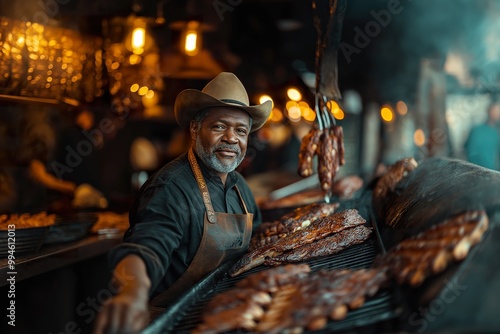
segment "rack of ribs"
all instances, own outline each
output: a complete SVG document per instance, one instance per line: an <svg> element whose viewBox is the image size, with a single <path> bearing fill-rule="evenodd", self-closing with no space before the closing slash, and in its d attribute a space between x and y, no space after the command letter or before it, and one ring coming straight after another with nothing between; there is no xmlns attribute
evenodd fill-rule
<svg viewBox="0 0 500 334"><path fill-rule="evenodd" d="M307 280L301 281L299 285L294 287L293 292L288 294L285 298L279 299L273 298L267 309L276 311L274 313L266 312L257 325L256 331L267 333L281 333L285 332L300 333L305 329L312 330L318 330L326 326L328 319L341 320L346 317L349 309L355 309L361 307L365 302L365 298L373 296L390 281L384 269L376 269L346 270L321 270L310 275Z"/></svg>
<svg viewBox="0 0 500 334"><path fill-rule="evenodd" d="M235 285L239 288L254 288L260 291L274 292L282 286L293 283L293 282L307 277L311 270L308 264L289 264L261 271L248 276L240 281Z"/></svg>
<svg viewBox="0 0 500 334"><path fill-rule="evenodd" d="M291 233L309 226L312 222L321 217L333 214L340 204L334 203L330 204L326 203L314 203L297 208L290 212L284 215L279 219L273 222L267 222L260 225L254 233L250 242L249 250L253 250L273 243Z"/></svg>
<svg viewBox="0 0 500 334"><path fill-rule="evenodd" d="M247 253L238 261L234 264L230 271L230 276L234 277L257 266L262 264L267 260L273 258L293 249L309 244L333 234L338 233L346 229L365 224L365 219L361 217L356 209L349 209L331 215L322 217L315 220L306 228L295 231L280 239L274 243L251 251Z"/></svg>
<svg viewBox="0 0 500 334"><path fill-rule="evenodd" d="M443 271L453 261L463 260L469 252L470 248L479 242L489 225L486 211L470 211L457 215L414 236L404 240L386 254L378 256L375 261L376 266L389 268L399 284L407 283L412 286L419 286L428 277Z"/></svg>
<svg viewBox="0 0 500 334"><path fill-rule="evenodd" d="M369 238L373 229L360 225L339 232L320 240L292 250L276 256L265 261L264 265L279 265L285 263L301 262L312 258L335 254L343 250L348 247L364 242Z"/></svg>
<svg viewBox="0 0 500 334"><path fill-rule="evenodd" d="M203 311L202 318L202 323L192 332L198 334L219 333L237 329L254 330L258 321L262 318L272 300L271 293L290 284L297 285L301 280L305 279L310 271L310 267L306 264L294 265L290 265L278 267L263 271L250 275L237 283L236 287L216 295L206 306Z"/></svg>
<svg viewBox="0 0 500 334"><path fill-rule="evenodd" d="M202 322L193 333L219 333L237 329L249 330L259 333L277 333L290 332L301 333L304 329L317 330L325 326L329 318L335 320L341 320L346 317L349 309L355 309L360 307L365 303L365 299L374 296L388 281L387 272L382 268L354 270L321 270L311 274L308 264L281 266L250 275L242 280L233 288L218 295L208 303L203 311Z"/></svg>

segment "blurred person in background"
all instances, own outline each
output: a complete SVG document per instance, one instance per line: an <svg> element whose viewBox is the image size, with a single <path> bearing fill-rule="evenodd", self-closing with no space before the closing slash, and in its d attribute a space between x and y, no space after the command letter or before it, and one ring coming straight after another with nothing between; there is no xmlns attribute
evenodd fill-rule
<svg viewBox="0 0 500 334"><path fill-rule="evenodd" d="M54 125L51 121L51 112L48 110L25 110L19 123L11 125L17 128L17 148L15 152L11 169L15 185L16 198L15 205L11 208L11 212L28 213L33 213L49 209L50 203L59 196L64 197L72 197L77 186L73 183L60 180L47 170L48 162L52 159L56 143L56 137L54 129Z"/></svg>
<svg viewBox="0 0 500 334"><path fill-rule="evenodd" d="M95 113L86 107L75 111L71 118L70 124L62 130L57 140L57 145L53 159L49 160L47 173L56 177L60 182L72 184L75 188L70 194L72 198L71 206L79 208L85 208L90 207L99 208L103 208L107 206L107 201L102 193L95 188L101 188L100 155L104 140L104 135L102 127L97 125Z"/></svg>
<svg viewBox="0 0 500 334"><path fill-rule="evenodd" d="M500 104L497 102L493 102L488 106L487 113L487 121L482 124L474 126L471 130L465 143L465 147L466 157L469 162L494 170L499 170L500 164L500 135L497 126L500 119Z"/></svg>
<svg viewBox="0 0 500 334"><path fill-rule="evenodd" d="M16 137L10 165L4 167L3 177L10 182L9 191L13 197L10 201L9 207L4 207L2 211L12 213L34 213L47 210L55 212L62 210L66 212L67 208L62 208L65 204L76 207L87 207L99 202L102 198L98 191L97 191L87 183L79 183L59 177L50 167L54 159L56 148L58 142L55 129L57 125L54 121L53 113L58 111L41 109L32 110L28 109L24 111L18 121L12 121L10 125Z"/></svg>

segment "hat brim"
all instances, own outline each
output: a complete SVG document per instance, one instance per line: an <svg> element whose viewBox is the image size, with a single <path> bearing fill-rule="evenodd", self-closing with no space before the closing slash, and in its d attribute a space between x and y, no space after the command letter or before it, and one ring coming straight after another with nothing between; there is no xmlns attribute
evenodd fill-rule
<svg viewBox="0 0 500 334"><path fill-rule="evenodd" d="M270 114L272 107L272 101L266 101L260 105L250 106L244 106L237 104L223 102L213 97L195 89L186 89L177 96L174 106L174 113L179 126L184 129L188 128L191 121L194 117L196 113L206 108L215 107L231 107L240 109L246 111L252 119L252 123L251 132L256 131L264 125Z"/></svg>

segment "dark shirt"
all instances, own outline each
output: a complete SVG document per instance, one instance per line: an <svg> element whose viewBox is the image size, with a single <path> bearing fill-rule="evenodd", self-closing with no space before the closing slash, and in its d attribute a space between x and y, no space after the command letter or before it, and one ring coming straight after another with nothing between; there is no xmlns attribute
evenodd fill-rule
<svg viewBox="0 0 500 334"><path fill-rule="evenodd" d="M113 268L125 255L136 254L144 260L152 285L149 295L155 295L163 291L179 278L186 270L191 262L198 248L202 237L205 209L199 188L185 153L165 166L152 176L148 180L142 187L138 199L130 212L130 227L124 238L124 242L110 251L110 263ZM224 187L219 176L212 172L197 158L201 170L207 184L213 206L215 211L233 214L243 214L244 210L234 187L238 186L249 212L254 214L254 228L261 223L261 215L250 189L242 176L237 172L229 173Z"/></svg>

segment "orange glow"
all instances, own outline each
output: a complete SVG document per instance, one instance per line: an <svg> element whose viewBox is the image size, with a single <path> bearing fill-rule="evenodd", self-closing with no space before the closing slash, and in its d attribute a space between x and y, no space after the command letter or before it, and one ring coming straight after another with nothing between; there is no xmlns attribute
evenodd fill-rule
<svg viewBox="0 0 500 334"><path fill-rule="evenodd" d="M200 39L201 37L198 32L200 24L198 21L190 21L187 25L184 40L184 50L187 55L192 56L197 55L200 49Z"/></svg>
<svg viewBox="0 0 500 334"><path fill-rule="evenodd" d="M147 93L149 89L148 87L144 86L143 86L138 90L138 94L142 96L147 94Z"/></svg>
<svg viewBox="0 0 500 334"><path fill-rule="evenodd" d="M264 102L269 100L271 101L273 106L274 106L274 102L272 98L268 95L264 95L266 94L259 96L259 104L265 103Z"/></svg>
<svg viewBox="0 0 500 334"><path fill-rule="evenodd" d="M341 109L340 108L337 102L333 100L331 100L326 103L328 109L333 113L335 113L337 109Z"/></svg>
<svg viewBox="0 0 500 334"><path fill-rule="evenodd" d="M405 102L403 101L398 101L396 105L396 109L399 114L402 115L406 115L408 111L408 108Z"/></svg>
<svg viewBox="0 0 500 334"><path fill-rule="evenodd" d="M383 120L387 122L391 122L394 118L393 111L388 107L383 107L380 112L380 114Z"/></svg>
<svg viewBox="0 0 500 334"><path fill-rule="evenodd" d="M297 106L293 106L289 109L288 110L288 117L292 122L296 122L300 121L301 117L301 112L299 107Z"/></svg>
<svg viewBox="0 0 500 334"><path fill-rule="evenodd" d="M287 111L288 111L293 107L299 108L299 106L297 102L293 101L287 101L286 105L285 106Z"/></svg>
<svg viewBox="0 0 500 334"><path fill-rule="evenodd" d="M343 120L345 118L345 114L342 109L338 108L336 108L335 111L332 111L334 118L338 120Z"/></svg>
<svg viewBox="0 0 500 334"><path fill-rule="evenodd" d="M132 34L131 41L133 52L133 53L137 54L141 54L144 52L145 40L146 32L144 28L142 27L137 27L133 30Z"/></svg>
<svg viewBox="0 0 500 334"><path fill-rule="evenodd" d="M298 89L292 87L287 90L287 96L288 96L290 100L295 101L299 101L302 99L302 95Z"/></svg>
<svg viewBox="0 0 500 334"><path fill-rule="evenodd" d="M278 122L282 121L283 118L283 114L280 109L276 108L273 108L268 119L269 120L273 122Z"/></svg>
<svg viewBox="0 0 500 334"><path fill-rule="evenodd" d="M425 135L422 129L417 129L414 134L414 141L415 145L420 147L420 146L424 145L425 141Z"/></svg>
<svg viewBox="0 0 500 334"><path fill-rule="evenodd" d="M136 82L135 84L131 85L130 89L131 93L132 91L133 93L138 91L139 90L139 86Z"/></svg>

